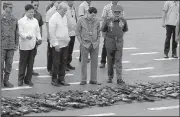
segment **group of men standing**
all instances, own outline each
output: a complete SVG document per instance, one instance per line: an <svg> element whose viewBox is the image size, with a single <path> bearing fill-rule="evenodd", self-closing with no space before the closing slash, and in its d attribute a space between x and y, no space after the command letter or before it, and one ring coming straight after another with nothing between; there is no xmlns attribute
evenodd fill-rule
<svg viewBox="0 0 180 117"><path fill-rule="evenodd" d="M99 48L101 33L104 38L104 43L102 51L101 62L100 68L104 68L106 63L106 57L107 55L108 78L108 83L112 83L114 75L114 65L115 65L117 80L117 84L123 84L125 83L122 78L122 65L123 45L124 41L123 36L128 31L128 27L127 22L124 18L124 10L122 6L118 5L118 1L113 1L109 4L104 7L102 15L103 21L102 26L100 26L100 21L96 17L98 11L95 7L91 7L91 1L85 1L80 4L77 12L74 6L74 1L51 1L50 5L46 9L46 15L47 41L48 45L47 50L47 69L52 78L51 84L58 87L62 85L65 86L71 85L65 81L65 77L66 71L75 70L75 68L71 65L73 49L76 37L80 44L80 57L79 57L81 64L81 80L80 85L84 85L87 84L87 65L89 61L91 61L90 84L102 85L97 80L97 76L98 58ZM2 55L1 64L1 86L10 87L14 87L9 81L9 76L11 72L14 53L19 47L19 52L20 56L19 61L18 86L22 86L24 84L31 86L33 86L32 80L32 75L39 75L33 70L34 60L37 53L38 46L42 43L42 27L43 23L42 16L38 11L39 1L35 0L25 6L25 13L22 18L18 20L11 14L12 12L13 4L10 2L5 2L3 6L4 12L2 15L2 27L1 25L2 31L1 32L2 36L1 40L2 42L1 51ZM169 46L168 45L170 39L169 38L172 32L173 26L167 26L167 35L165 51L165 55L167 55ZM166 5L164 9L165 13L168 11L170 6ZM176 50L177 49L173 48L173 57L176 57ZM90 60L89 57L89 53L90 55ZM78 11L78 15L76 14Z"/></svg>

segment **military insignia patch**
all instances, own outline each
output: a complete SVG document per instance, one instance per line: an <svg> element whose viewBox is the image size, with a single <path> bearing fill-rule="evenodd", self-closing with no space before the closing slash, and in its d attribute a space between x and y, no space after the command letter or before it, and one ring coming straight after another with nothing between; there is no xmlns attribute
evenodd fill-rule
<svg viewBox="0 0 180 117"><path fill-rule="evenodd" d="M113 22L111 21L109 25L111 28L114 26Z"/></svg>
<svg viewBox="0 0 180 117"><path fill-rule="evenodd" d="M122 20L119 21L119 26L122 27L124 26L124 24Z"/></svg>

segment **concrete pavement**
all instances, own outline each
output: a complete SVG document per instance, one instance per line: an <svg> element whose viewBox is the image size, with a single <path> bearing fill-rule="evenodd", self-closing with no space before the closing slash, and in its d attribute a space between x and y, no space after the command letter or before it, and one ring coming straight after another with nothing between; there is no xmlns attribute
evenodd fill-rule
<svg viewBox="0 0 180 117"><path fill-rule="evenodd" d="M165 81L169 82L173 80L179 81L179 59L163 59L163 52L165 36L165 29L161 25L161 19L147 19L145 20L128 20L129 32L125 33L124 42L124 46L123 61L127 61L123 63L123 79L129 84L137 82L147 83L148 82L158 82ZM68 72L68 76L66 77L66 81L72 83L72 85L68 87L63 87L63 86L59 88L55 87L50 84L51 79L48 75L46 68L46 52L47 44L45 40L38 49L38 53L36 57L34 67L37 67L36 71L41 75L38 77L33 77L34 87L29 87L25 89L21 89L11 90L5 89L1 92L3 96L17 97L22 93L52 93L57 92L61 90L65 91L70 89L75 90L84 90L93 89L107 85L116 85L116 77L114 77L114 84L107 84L107 68L102 69L98 68L98 80L104 84L101 86L97 86L91 85L81 86L77 83L81 80L80 71L80 64L77 58L79 55L79 44L77 40L76 40L74 49L72 65L76 67L76 70ZM82 115L86 115L108 113L115 113L115 115L135 115L133 114L142 115L179 115L178 111L179 107L168 110L163 110L151 111L146 109L149 108L175 106L179 105L177 100L163 100L158 102L150 103L142 103L122 104L110 107L112 108L106 107L99 108L93 107L92 109L86 108L88 109L59 112L53 112L44 115L76 115L78 116ZM18 71L16 70L18 67L18 62L19 54L17 51L15 54L12 75L11 73L10 81L17 86L17 77ZM101 50L103 43L103 38L101 38L100 48L99 55L101 55ZM90 70L88 64L88 77ZM169 55L171 57L171 49ZM36 114L39 115L43 115L45 114ZM78 113L82 111L84 113ZM178 52L179 54L179 47ZM45 39L45 33L44 36Z"/></svg>

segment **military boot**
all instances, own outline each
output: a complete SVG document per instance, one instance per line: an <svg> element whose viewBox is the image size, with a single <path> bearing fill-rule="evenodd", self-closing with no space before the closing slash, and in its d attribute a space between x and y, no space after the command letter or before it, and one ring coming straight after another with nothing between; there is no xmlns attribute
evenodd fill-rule
<svg viewBox="0 0 180 117"><path fill-rule="evenodd" d="M13 84L9 82L9 78L10 74L9 73L5 73L4 76L4 87L6 87L11 88L15 86Z"/></svg>
<svg viewBox="0 0 180 117"><path fill-rule="evenodd" d="M108 83L112 83L113 82L112 79L114 78L109 78L107 82Z"/></svg>
<svg viewBox="0 0 180 117"><path fill-rule="evenodd" d="M121 85L119 84L125 84L125 83L122 79L119 79L117 80L117 84Z"/></svg>

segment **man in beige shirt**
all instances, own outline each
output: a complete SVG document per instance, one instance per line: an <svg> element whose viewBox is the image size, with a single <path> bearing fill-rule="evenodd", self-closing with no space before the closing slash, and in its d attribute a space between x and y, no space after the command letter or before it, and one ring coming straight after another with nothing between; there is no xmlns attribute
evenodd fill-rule
<svg viewBox="0 0 180 117"><path fill-rule="evenodd" d="M79 6L79 10L78 8L79 12L78 13L79 17L85 16L86 15L88 10L91 5L91 1L86 1L82 2ZM81 49L80 52L79 60L81 63ZM88 62L90 62L90 59L88 59Z"/></svg>
<svg viewBox="0 0 180 117"><path fill-rule="evenodd" d="M80 85L85 85L87 82L87 71L88 55L90 52L91 64L91 74L89 83L92 84L101 85L101 83L98 83L97 80L97 72L98 58L100 38L100 24L99 20L95 18L95 17L97 13L97 9L93 7L90 7L87 13L88 14L84 16L79 19L77 24L76 31L76 35L78 39L80 44L81 54L82 54L81 57L82 61L81 62L81 75L82 79Z"/></svg>

